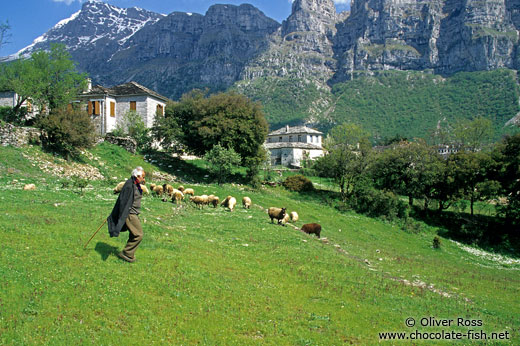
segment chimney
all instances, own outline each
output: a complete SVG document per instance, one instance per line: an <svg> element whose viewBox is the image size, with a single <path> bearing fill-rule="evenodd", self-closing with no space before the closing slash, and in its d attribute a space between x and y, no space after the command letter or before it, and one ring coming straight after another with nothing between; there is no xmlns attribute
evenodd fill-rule
<svg viewBox="0 0 520 346"><path fill-rule="evenodd" d="M289 131L289 125L286 125L286 133L290 132Z"/></svg>
<svg viewBox="0 0 520 346"><path fill-rule="evenodd" d="M87 78L87 88L86 92L88 92L92 91L92 82L91 78Z"/></svg>

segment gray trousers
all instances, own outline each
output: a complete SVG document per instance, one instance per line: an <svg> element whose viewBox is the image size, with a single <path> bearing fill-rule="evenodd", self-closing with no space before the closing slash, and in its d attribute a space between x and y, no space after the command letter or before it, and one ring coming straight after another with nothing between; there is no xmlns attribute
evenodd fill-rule
<svg viewBox="0 0 520 346"><path fill-rule="evenodd" d="M129 231L129 237L126 245L122 252L128 257L134 259L135 257L135 252L143 237L143 231L138 215L133 214L129 214L121 231L122 232Z"/></svg>

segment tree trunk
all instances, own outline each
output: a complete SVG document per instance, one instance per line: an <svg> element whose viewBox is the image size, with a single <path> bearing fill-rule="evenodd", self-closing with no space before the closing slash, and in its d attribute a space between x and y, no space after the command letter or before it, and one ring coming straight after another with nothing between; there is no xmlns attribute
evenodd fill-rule
<svg viewBox="0 0 520 346"><path fill-rule="evenodd" d="M412 207L413 205L413 198L411 195L407 197L409 197L409 206Z"/></svg>

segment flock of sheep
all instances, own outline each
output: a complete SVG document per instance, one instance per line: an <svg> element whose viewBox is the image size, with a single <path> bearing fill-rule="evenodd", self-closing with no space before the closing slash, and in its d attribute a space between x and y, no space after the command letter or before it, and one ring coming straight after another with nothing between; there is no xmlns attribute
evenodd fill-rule
<svg viewBox="0 0 520 346"><path fill-rule="evenodd" d="M185 188L182 185L176 188L168 184L159 185L151 183L150 188L152 194L161 197L164 202L170 200L178 205L189 195L189 201L201 209L206 205L211 205L215 208L219 205L233 211L237 203L236 197L228 196L221 202L218 196L210 195L204 195L196 196L193 188ZM290 220L294 222L298 220L299 216L295 211L287 213L286 208L269 207L268 212L272 224L275 218L278 224L284 225ZM314 234L320 239L321 225L314 223L309 224L304 224L300 230L308 234ZM242 197L242 204L245 209L249 209L253 203L249 197ZM118 184L114 189L114 194L120 193L125 182L123 181ZM144 194L151 194L145 185L141 185Z"/></svg>

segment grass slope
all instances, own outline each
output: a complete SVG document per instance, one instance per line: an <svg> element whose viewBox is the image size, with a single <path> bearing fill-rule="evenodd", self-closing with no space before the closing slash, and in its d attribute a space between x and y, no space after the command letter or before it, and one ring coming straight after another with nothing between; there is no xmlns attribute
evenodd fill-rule
<svg viewBox="0 0 520 346"><path fill-rule="evenodd" d="M514 345L520 343L519 328L520 264L516 261L509 264L470 253L454 243L444 239L440 251L430 247L436 230L428 228L417 234L405 232L395 225L349 213L340 213L309 195L303 196L280 188L252 191L243 186L200 184L192 177L204 176L202 165L183 162L163 169L106 143L93 149L93 158L86 160L111 177L125 177L134 165L141 164L148 170L182 176L184 187L193 187L197 194L233 195L240 201L242 196L249 195L255 205L249 210L206 207L202 210L186 205L180 208L150 196L143 198L142 219L145 237L137 252L138 262L131 264L119 260L116 255L126 242L126 232L118 238L109 238L105 226L84 251L82 246L110 212L116 199L107 180L93 181L83 194L73 188L63 189L57 179L43 172L21 153L28 153L50 161L54 159L36 148L0 148L0 172L2 216L0 220L0 344L107 344L302 345L379 344L379 331L411 332L417 329L424 332L483 330L487 332L509 332L512 339L492 344ZM300 213L295 227L311 221L323 224L323 241L291 228L271 224L264 209L270 206L285 206ZM439 319L481 319L484 327L421 327L419 320L430 316ZM407 328L404 323L409 316L417 319L417 328ZM23 184L31 182L38 186L37 191L22 191ZM447 344L443 341L427 340L418 344ZM469 345L482 342L465 340L460 344Z"/></svg>

